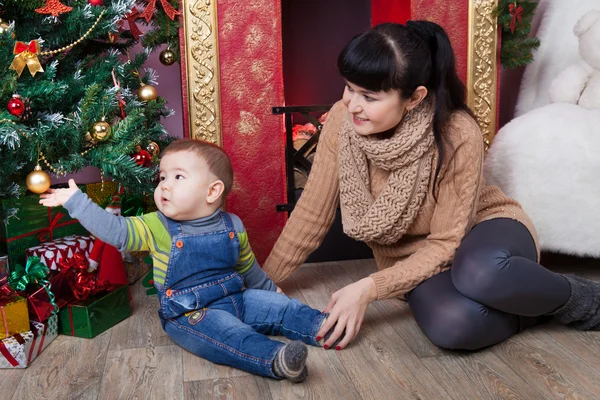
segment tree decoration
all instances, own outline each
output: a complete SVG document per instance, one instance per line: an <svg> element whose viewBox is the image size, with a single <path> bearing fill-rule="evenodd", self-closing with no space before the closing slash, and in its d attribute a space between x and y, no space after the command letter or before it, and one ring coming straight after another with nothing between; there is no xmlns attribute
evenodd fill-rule
<svg viewBox="0 0 600 400"><path fill-rule="evenodd" d="M126 15L125 19L128 23L129 29L131 33L135 40L139 40L140 35L142 35L142 32L138 27L136 23L136 19L140 18L140 14L136 7L134 7L131 12ZM121 21L120 24L119 30L121 31L122 29L123 21Z"/></svg>
<svg viewBox="0 0 600 400"><path fill-rule="evenodd" d="M25 104L20 95L17 94L13 94L7 105L7 109L11 115L18 117L19 117L24 114L25 110Z"/></svg>
<svg viewBox="0 0 600 400"><path fill-rule="evenodd" d="M6 22L1 19L0 20L0 35L3 35L10 31L10 25ZM15 38L15 34L16 33L12 32L11 36L11 40Z"/></svg>
<svg viewBox="0 0 600 400"><path fill-rule="evenodd" d="M88 3L93 6L103 6L103 0L88 0Z"/></svg>
<svg viewBox="0 0 600 400"><path fill-rule="evenodd" d="M28 189L34 193L39 194L46 192L49 188L51 184L51 180L49 175L45 171L44 172L38 162L33 171L27 176L26 181L26 185Z"/></svg>
<svg viewBox="0 0 600 400"><path fill-rule="evenodd" d="M173 51L168 47L168 48L162 51L159 56L159 59L162 64L168 66L172 65L175 61L175 55Z"/></svg>
<svg viewBox="0 0 600 400"><path fill-rule="evenodd" d="M49 14L55 17L63 13L66 13L72 11L72 7L64 5L58 0L48 0L45 6L34 10L39 14Z"/></svg>
<svg viewBox="0 0 600 400"><path fill-rule="evenodd" d="M133 155L133 157L135 161L139 166L148 167L150 166L152 162L152 158L151 154L147 151L143 149L142 149L140 145L136 145L135 151L136 149L136 151Z"/></svg>
<svg viewBox="0 0 600 400"><path fill-rule="evenodd" d="M160 149L159 145L155 142L151 142L147 145L146 149L150 154L153 157L157 157L159 154L160 153Z"/></svg>
<svg viewBox="0 0 600 400"><path fill-rule="evenodd" d="M149 0L147 6L141 15L141 17L145 19L147 23L150 21L154 13L156 5L156 0ZM160 0L160 1L167 16L172 20L174 20L175 16L182 13L169 4L168 0Z"/></svg>
<svg viewBox="0 0 600 400"><path fill-rule="evenodd" d="M102 120L94 123L92 130L91 136L94 141L101 142L106 140L110 138L111 134L111 128L110 124L106 122L103 117Z"/></svg>
<svg viewBox="0 0 600 400"><path fill-rule="evenodd" d="M523 66L533 61L533 56L532 52L539 47L540 43L538 38L529 37L533 15L538 3L526 0L500 0L497 9L493 12L498 19L498 24L502 28L501 49L501 62L504 67L509 69Z"/></svg>
<svg viewBox="0 0 600 400"><path fill-rule="evenodd" d="M158 97L156 89L152 86L148 84L143 84L140 88L138 92L138 98L143 101L149 101L154 100Z"/></svg>
<svg viewBox="0 0 600 400"><path fill-rule="evenodd" d="M41 65L38 58L38 54L40 54L40 49L38 40L32 40L27 44L20 41L16 41L13 52L15 56L9 68L17 71L18 76L20 77L26 65L27 66L31 75L34 76L38 72L45 72Z"/></svg>

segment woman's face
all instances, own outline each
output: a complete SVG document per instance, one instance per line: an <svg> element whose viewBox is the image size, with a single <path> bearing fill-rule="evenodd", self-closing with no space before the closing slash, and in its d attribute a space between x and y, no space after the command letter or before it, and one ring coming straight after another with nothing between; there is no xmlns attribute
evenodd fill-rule
<svg viewBox="0 0 600 400"><path fill-rule="evenodd" d="M346 83L342 101L348 109L355 132L360 135L366 136L383 132L391 129L395 127L399 124L405 113L406 106L411 102L410 99L402 99L399 91L395 90L373 92L349 82Z"/></svg>

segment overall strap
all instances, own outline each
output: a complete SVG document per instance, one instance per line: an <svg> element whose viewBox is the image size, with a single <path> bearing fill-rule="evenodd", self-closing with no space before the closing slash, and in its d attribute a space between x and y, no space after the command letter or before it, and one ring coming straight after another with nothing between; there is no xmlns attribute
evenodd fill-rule
<svg viewBox="0 0 600 400"><path fill-rule="evenodd" d="M165 216L168 225L168 229L171 237L173 238L173 237L181 235L183 232L181 224L179 222Z"/></svg>
<svg viewBox="0 0 600 400"><path fill-rule="evenodd" d="M223 221L225 225L226 230L230 231L235 233L233 222L229 213L225 212L226 211L221 211L220 214L223 219Z"/></svg>

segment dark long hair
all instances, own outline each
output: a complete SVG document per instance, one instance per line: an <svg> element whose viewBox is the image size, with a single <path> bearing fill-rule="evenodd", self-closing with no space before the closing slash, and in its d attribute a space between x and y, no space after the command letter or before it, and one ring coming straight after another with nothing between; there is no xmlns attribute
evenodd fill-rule
<svg viewBox="0 0 600 400"><path fill-rule="evenodd" d="M454 111L463 110L472 115L465 103L465 87L458 77L456 70L454 53L449 38L441 26L430 21L408 21L406 25L391 23L384 23L354 37L346 46L338 57L338 66L340 73L347 81L372 91L387 91L391 89L398 90L403 98L409 99L418 86L424 86L435 98L433 122L433 132L439 155L435 172L436 183L443 160L443 135L449 119Z"/></svg>

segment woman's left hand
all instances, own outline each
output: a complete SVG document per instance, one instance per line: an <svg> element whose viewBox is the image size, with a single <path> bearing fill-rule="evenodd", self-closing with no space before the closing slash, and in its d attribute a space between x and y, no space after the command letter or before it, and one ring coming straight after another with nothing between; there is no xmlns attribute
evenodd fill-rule
<svg viewBox="0 0 600 400"><path fill-rule="evenodd" d="M325 323L320 329L316 336L323 337L335 324L335 328L327 340L324 344L325 349L331 347L341 336L345 330L345 334L343 338L336 348L336 350L340 350L344 348L355 338L359 331L363 321L368 305L377 298L377 290L373 278L367 277L344 287L333 294L329 303L323 312L329 313Z"/></svg>

